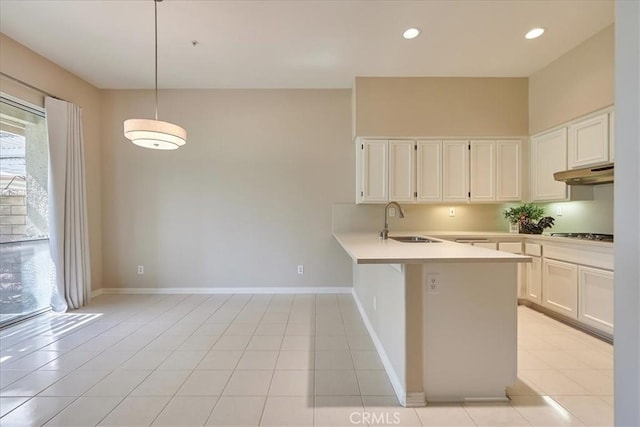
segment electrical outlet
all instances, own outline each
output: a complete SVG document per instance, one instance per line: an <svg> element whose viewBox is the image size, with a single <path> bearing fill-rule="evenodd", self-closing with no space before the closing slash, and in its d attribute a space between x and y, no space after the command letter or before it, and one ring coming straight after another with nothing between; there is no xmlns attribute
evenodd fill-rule
<svg viewBox="0 0 640 427"><path fill-rule="evenodd" d="M556 209L556 214L557 216L561 216L563 215L563 211L562 206L557 206Z"/></svg>
<svg viewBox="0 0 640 427"><path fill-rule="evenodd" d="M427 293L432 294L436 294L439 292L440 282L439 274L437 273L431 273L427 275Z"/></svg>
<svg viewBox="0 0 640 427"><path fill-rule="evenodd" d="M451 207L449 209L449 217L455 217L455 208Z"/></svg>
<svg viewBox="0 0 640 427"><path fill-rule="evenodd" d="M142 275L144 274L144 266L142 265L138 265L137 270L137 274Z"/></svg>
<svg viewBox="0 0 640 427"><path fill-rule="evenodd" d="M388 213L389 217L395 217L396 215L396 209L392 207L388 208Z"/></svg>
<svg viewBox="0 0 640 427"><path fill-rule="evenodd" d="M376 296L373 296L373 310L376 311L377 309L377 301Z"/></svg>
<svg viewBox="0 0 640 427"><path fill-rule="evenodd" d="M304 274L304 266L302 265L298 265L297 268L297 274L300 275Z"/></svg>

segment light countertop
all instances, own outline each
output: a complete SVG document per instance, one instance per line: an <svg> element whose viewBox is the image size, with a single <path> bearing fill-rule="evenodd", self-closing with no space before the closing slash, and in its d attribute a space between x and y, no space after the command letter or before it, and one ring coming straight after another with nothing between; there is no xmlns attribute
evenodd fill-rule
<svg viewBox="0 0 640 427"><path fill-rule="evenodd" d="M531 257L446 241L438 243L404 243L390 239L384 240L379 237L377 233L334 233L334 236L344 249L357 264L414 264L432 261L441 262L531 262ZM435 236L422 232L396 232L390 236L411 235L418 235L432 238ZM486 233L477 236L488 236ZM470 235L464 232L465 237ZM441 233L433 233L441 236ZM510 233L499 233L505 235Z"/></svg>
<svg viewBox="0 0 640 427"><path fill-rule="evenodd" d="M453 240L458 239L490 239L503 241L507 241L511 240L515 241L532 240L538 240L550 243L557 243L572 244L586 246L591 246L603 248L613 248L614 244L610 242L571 238L550 236L549 234L527 234L503 232L481 231L421 231L416 233L423 235L427 235L443 239Z"/></svg>

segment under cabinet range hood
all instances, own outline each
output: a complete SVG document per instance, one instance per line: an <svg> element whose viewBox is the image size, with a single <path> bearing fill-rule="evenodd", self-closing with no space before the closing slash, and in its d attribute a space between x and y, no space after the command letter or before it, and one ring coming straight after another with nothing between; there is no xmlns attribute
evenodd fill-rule
<svg viewBox="0 0 640 427"><path fill-rule="evenodd" d="M554 173L554 179L557 181L562 181L569 185L595 185L608 183L612 183L614 180L614 164L612 163L589 167L585 168L575 169Z"/></svg>

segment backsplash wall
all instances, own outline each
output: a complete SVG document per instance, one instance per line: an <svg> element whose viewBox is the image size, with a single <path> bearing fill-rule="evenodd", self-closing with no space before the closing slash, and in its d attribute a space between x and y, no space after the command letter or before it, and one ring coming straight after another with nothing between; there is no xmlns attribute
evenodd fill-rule
<svg viewBox="0 0 640 427"><path fill-rule="evenodd" d="M499 204L473 205L468 204L458 205L426 205L404 204L403 208L405 213L405 218L389 217L389 227L391 231L427 230L450 231L508 231L508 223L502 216L503 205ZM379 205L333 204L333 225L334 231L380 231L383 225L384 205ZM449 207L455 208L455 217L449 217Z"/></svg>
<svg viewBox="0 0 640 427"><path fill-rule="evenodd" d="M507 207L519 205L519 203L505 204L420 205L404 204L405 218L389 217L389 227L391 231L499 231L508 232L509 226L502 213ZM588 232L613 234L613 184L594 186L594 200L551 203L540 203L545 209L545 215L555 217L555 223L553 228L544 232ZM377 205L345 203L337 203L332 206L333 231L379 231L383 225L384 205ZM455 217L449 217L449 208L455 208ZM562 216L557 215L558 208L562 208Z"/></svg>
<svg viewBox="0 0 640 427"><path fill-rule="evenodd" d="M555 224L550 232L588 232L595 233L614 234L613 219L613 209L614 205L613 188L613 184L593 186L594 194L594 200L588 201L581 201L550 203L541 204L545 209L545 215L551 216L555 218ZM562 215L558 216L558 208L562 209Z"/></svg>

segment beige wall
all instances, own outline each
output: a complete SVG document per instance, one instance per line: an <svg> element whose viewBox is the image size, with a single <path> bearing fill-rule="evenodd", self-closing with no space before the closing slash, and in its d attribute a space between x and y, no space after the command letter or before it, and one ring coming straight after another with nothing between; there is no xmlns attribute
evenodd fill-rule
<svg viewBox="0 0 640 427"><path fill-rule="evenodd" d="M106 91L103 100L103 253L105 287L172 287L281 286L351 286L351 263L331 234L331 203L352 201L355 186L353 145L350 141L350 90L173 90L160 93L160 118L185 126L188 132L188 143L178 151L162 152L139 148L127 141L122 134L123 119L150 116L153 111L153 91ZM145 275L137 275L135 267L145 265ZM304 275L297 275L297 264L305 265Z"/></svg>
<svg viewBox="0 0 640 427"><path fill-rule="evenodd" d="M66 100L82 106L85 146L86 177L89 224L89 237L91 256L91 266L92 290L102 288L102 246L101 223L101 182L100 143L101 139L100 116L100 91L95 87L11 39L0 33L0 71ZM0 91L40 106L44 106L44 98L42 94L14 83L7 79L0 77Z"/></svg>
<svg viewBox="0 0 640 427"><path fill-rule="evenodd" d="M354 101L355 115L355 136L385 136L394 137L429 136L528 136L528 78L458 78L436 77L384 78L358 77L355 81Z"/></svg>
<svg viewBox="0 0 640 427"><path fill-rule="evenodd" d="M614 101L614 27L610 26L529 77L529 133L534 134L558 125L596 110L612 105Z"/></svg>

